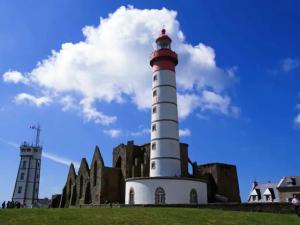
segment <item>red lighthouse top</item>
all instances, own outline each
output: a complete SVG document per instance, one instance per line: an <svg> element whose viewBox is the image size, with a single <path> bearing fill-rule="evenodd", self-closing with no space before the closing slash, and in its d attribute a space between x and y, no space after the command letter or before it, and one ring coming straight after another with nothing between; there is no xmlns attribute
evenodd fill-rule
<svg viewBox="0 0 300 225"><path fill-rule="evenodd" d="M158 49L151 53L150 60L150 64L152 67L154 72L158 70L170 70L175 71L175 67L178 63L178 59L177 54L173 51L171 49L171 42L172 42L171 38L167 35L166 34L166 30L162 28L160 36L156 39L157 48Z"/></svg>

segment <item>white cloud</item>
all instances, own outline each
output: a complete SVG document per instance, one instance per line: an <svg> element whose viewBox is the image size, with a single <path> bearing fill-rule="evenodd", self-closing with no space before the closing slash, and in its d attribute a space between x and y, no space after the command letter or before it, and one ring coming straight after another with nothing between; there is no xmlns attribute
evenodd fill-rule
<svg viewBox="0 0 300 225"><path fill-rule="evenodd" d="M93 120L96 124L97 123L105 125L108 125L115 122L118 119L114 116L108 116L99 111L97 111L95 107L92 106L92 102L94 102L90 99L86 98L87 99L83 99L80 103L83 107L83 117L89 121Z"/></svg>
<svg viewBox="0 0 300 225"><path fill-rule="evenodd" d="M148 134L150 134L150 129L149 128L145 128L139 131L134 132L130 132L130 135L133 136L140 136Z"/></svg>
<svg viewBox="0 0 300 225"><path fill-rule="evenodd" d="M300 114L298 114L294 119L294 123L298 125L300 125Z"/></svg>
<svg viewBox="0 0 300 225"><path fill-rule="evenodd" d="M232 106L231 103L231 99L229 96L225 95L223 96L217 93L212 91L205 90L200 94L183 94L185 95L178 94L178 106L179 118L183 119L193 112L196 108L200 108L201 111L209 111L217 113L220 113L228 116L232 116L236 118L238 117L240 113L240 109L236 106Z"/></svg>
<svg viewBox="0 0 300 225"><path fill-rule="evenodd" d="M200 98L198 95L194 94L177 94L178 106L178 112L179 118L184 119L190 114L191 114L193 110L199 106L200 102Z"/></svg>
<svg viewBox="0 0 300 225"><path fill-rule="evenodd" d="M300 59L294 58L286 58L284 59L280 62L281 68L284 72L289 72L299 67L300 67Z"/></svg>
<svg viewBox="0 0 300 225"><path fill-rule="evenodd" d="M76 99L69 95L65 95L67 96L63 96L60 100L60 102L63 106L62 110L65 111L74 111L79 110L78 103L77 105Z"/></svg>
<svg viewBox="0 0 300 225"><path fill-rule="evenodd" d="M36 97L32 95L25 93L19 93L15 98L15 102L18 104L32 104L38 107L45 105L49 105L52 101L53 100L49 97L48 96Z"/></svg>
<svg viewBox="0 0 300 225"><path fill-rule="evenodd" d="M108 135L112 138L116 138L120 136L122 133L123 132L119 129L106 129L108 130L103 130L104 134Z"/></svg>
<svg viewBox="0 0 300 225"><path fill-rule="evenodd" d="M129 100L136 105L138 109L149 109L151 104L151 69L149 65L149 54L154 48L154 41L157 37L164 23L168 34L173 40L172 48L179 54L179 63L177 70L179 113L180 118L184 119L199 107L203 110L218 111L228 116L231 105L230 98L223 93L235 80L236 67L224 70L218 67L215 58L215 52L213 48L202 43L198 43L194 46L187 42L183 33L180 29L180 25L176 18L177 12L165 9L136 9L132 7L121 7L106 18L101 18L98 26L87 26L83 28L84 40L77 43L64 43L58 51L53 50L49 57L41 61L37 65L27 76L31 85L39 87L42 91L53 92L55 96L72 96L76 93L76 97L71 104L68 98L64 101L57 97L57 101L62 103L64 111L70 109L71 105L78 105L85 119L106 125L113 123L118 119L114 116L105 115L101 108L97 109L101 102L116 103L122 103Z"/></svg>
<svg viewBox="0 0 300 225"><path fill-rule="evenodd" d="M214 92L205 90L205 91L202 92L202 96L200 100L202 110L207 110L218 111L224 114L228 114L228 111L230 104L231 99L227 96L222 96Z"/></svg>
<svg viewBox="0 0 300 225"><path fill-rule="evenodd" d="M191 136L191 131L189 129L185 128L186 129L179 129L179 136L182 137L187 137Z"/></svg>
<svg viewBox="0 0 300 225"><path fill-rule="evenodd" d="M21 83L28 84L29 80L19 72L17 71L8 71L3 74L3 81L7 83L16 83L14 84Z"/></svg>

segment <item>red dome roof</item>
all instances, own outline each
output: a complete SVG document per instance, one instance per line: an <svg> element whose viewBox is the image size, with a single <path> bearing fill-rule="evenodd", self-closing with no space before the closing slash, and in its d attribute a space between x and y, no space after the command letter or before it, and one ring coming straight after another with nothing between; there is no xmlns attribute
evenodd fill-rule
<svg viewBox="0 0 300 225"><path fill-rule="evenodd" d="M161 31L161 32L160 36L156 39L156 43L161 40L167 40L170 44L172 41L172 40L169 36L165 34L166 32L167 31L163 28Z"/></svg>

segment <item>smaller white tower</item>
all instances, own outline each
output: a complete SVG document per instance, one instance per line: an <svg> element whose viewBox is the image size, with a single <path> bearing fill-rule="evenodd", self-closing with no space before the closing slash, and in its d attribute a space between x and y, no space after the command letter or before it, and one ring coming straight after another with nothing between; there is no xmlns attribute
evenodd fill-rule
<svg viewBox="0 0 300 225"><path fill-rule="evenodd" d="M33 207L38 201L39 188L40 174L41 162L42 148L39 143L40 127L39 125L35 126L31 126L30 128L36 130L36 137L35 144L31 144L31 145L26 142L22 143L20 147L20 156L21 158L13 194L12 201L16 202L20 202L22 204L27 207Z"/></svg>

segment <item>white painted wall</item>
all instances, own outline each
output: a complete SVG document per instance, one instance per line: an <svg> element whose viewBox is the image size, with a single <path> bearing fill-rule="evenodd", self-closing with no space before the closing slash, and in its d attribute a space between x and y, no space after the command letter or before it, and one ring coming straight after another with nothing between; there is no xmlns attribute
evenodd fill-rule
<svg viewBox="0 0 300 225"><path fill-rule="evenodd" d="M168 138L179 139L178 125L179 124L172 121L162 121L158 122L153 122L152 125L156 124L156 131L152 131L151 129L151 139L160 138Z"/></svg>
<svg viewBox="0 0 300 225"><path fill-rule="evenodd" d="M177 106L176 83L175 71L161 70L153 73L153 82L152 83L153 91L156 91L156 95L152 99L153 108L156 107L156 112L152 110L151 123L151 147L154 142L156 145L156 149L150 151L150 177L169 176L181 176L180 152L179 141L178 114ZM152 125L156 125L156 130L152 130ZM152 163L154 163L156 167L152 167ZM155 75L158 79L154 79ZM159 104L154 104L159 102Z"/></svg>
<svg viewBox="0 0 300 225"><path fill-rule="evenodd" d="M157 113L152 113L152 117L151 119L152 121L164 119L169 119L177 121L178 119L178 117L177 106L173 104L167 103L163 103L165 104L157 104L152 107L152 112L153 112L153 108L156 107L156 112Z"/></svg>
<svg viewBox="0 0 300 225"><path fill-rule="evenodd" d="M150 162L150 176L153 177L160 177L171 176L175 176L179 177L181 174L181 165L180 160L174 159L156 158L158 159L151 159ZM152 169L152 162L156 163L155 164L155 169Z"/></svg>
<svg viewBox="0 0 300 225"><path fill-rule="evenodd" d="M151 147L151 158L164 157L174 157L180 159L180 152L179 148L178 141L165 139L163 140L157 141L153 141L150 143L156 143L156 149L152 149Z"/></svg>
<svg viewBox="0 0 300 225"><path fill-rule="evenodd" d="M134 204L155 204L155 192L158 187L162 187L165 192L165 204L190 204L190 193L191 189L195 189L197 191L198 199L198 204L207 204L207 186L205 182L197 181L193 180L169 179L158 179L152 178L150 179L140 179L128 180L126 183L126 189L125 204L129 204L129 192L132 187L134 191Z"/></svg>
<svg viewBox="0 0 300 225"><path fill-rule="evenodd" d="M171 85L176 87L176 80L175 73L174 71L166 70L160 70L153 73L153 79L155 75L157 76L157 80L152 82L152 88L158 85Z"/></svg>

